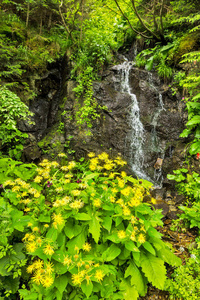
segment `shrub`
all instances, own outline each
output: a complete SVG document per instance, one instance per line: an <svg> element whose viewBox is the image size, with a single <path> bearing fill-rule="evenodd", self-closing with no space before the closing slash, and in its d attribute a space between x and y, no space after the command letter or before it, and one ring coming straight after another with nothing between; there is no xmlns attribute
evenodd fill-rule
<svg viewBox="0 0 200 300"><path fill-rule="evenodd" d="M180 260L175 256L161 239L161 234L154 228L158 225L162 225L162 217L161 210L154 210L149 203L144 203L144 197L148 195L151 184L147 181L134 179L119 169L126 164L120 156L111 160L106 152L98 155L89 152L89 161L82 159L78 162L72 161L68 162L65 153L60 153L60 162L44 160L37 167L33 165L30 169L26 166L21 165L21 172L17 173L13 165L13 172L7 175L7 180L3 182L3 204L8 203L22 214L22 218L26 216L23 241L28 262L26 268L28 279L19 291L21 299L63 299L67 298L72 299L135 299L146 294L148 281L159 289L163 289L166 277L165 262L176 266L180 264Z"/></svg>
<svg viewBox="0 0 200 300"><path fill-rule="evenodd" d="M181 265L180 267L176 268L170 279L169 278L166 282L166 289L169 291L170 295L170 299L180 299L184 300L199 299L200 297L200 292L199 288L200 280L200 261L199 250L195 250L191 255L191 257L187 260L185 265Z"/></svg>

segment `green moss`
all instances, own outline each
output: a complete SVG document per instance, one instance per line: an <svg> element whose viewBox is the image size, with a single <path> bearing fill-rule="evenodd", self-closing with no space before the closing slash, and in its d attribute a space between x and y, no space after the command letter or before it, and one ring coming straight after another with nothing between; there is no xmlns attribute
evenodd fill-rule
<svg viewBox="0 0 200 300"><path fill-rule="evenodd" d="M195 51L198 47L198 45L200 37L200 33L196 32L195 33L191 33L184 36L180 39L178 46L169 51L168 59L171 60L172 60L176 63L175 64L179 63L182 58L183 55L192 51Z"/></svg>

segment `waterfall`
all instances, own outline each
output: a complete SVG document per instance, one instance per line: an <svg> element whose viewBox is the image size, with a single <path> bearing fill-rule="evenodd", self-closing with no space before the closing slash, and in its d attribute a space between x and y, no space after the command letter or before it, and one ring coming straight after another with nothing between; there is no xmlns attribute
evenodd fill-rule
<svg viewBox="0 0 200 300"><path fill-rule="evenodd" d="M131 132L129 138L130 140L129 147L131 167L133 171L139 178L143 178L148 180L152 180L145 173L143 169L144 161L144 151L143 153L144 138L145 134L143 125L140 119L140 112L138 103L137 98L135 94L131 92L131 88L129 82L129 76L132 65L132 63L127 61L124 62L124 63L120 65L121 75L121 93L126 93L131 96L132 103L130 109L130 113L129 122L131 130Z"/></svg>

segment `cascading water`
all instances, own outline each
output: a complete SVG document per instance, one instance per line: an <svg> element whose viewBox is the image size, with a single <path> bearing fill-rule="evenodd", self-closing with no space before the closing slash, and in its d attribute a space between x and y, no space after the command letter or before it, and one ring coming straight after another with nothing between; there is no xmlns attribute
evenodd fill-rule
<svg viewBox="0 0 200 300"><path fill-rule="evenodd" d="M132 64L131 62L125 61L124 63L120 65L121 67L121 93L126 93L130 95L132 101L131 108L130 119L129 121L131 129L131 134L129 138L130 140L129 146L130 148L130 156L131 166L133 171L139 178L143 178L149 180L151 180L145 173L143 169L144 161L144 151L143 153L144 135L145 137L144 128L142 123L140 120L140 112L136 95L131 92L131 88L129 82L129 75Z"/></svg>

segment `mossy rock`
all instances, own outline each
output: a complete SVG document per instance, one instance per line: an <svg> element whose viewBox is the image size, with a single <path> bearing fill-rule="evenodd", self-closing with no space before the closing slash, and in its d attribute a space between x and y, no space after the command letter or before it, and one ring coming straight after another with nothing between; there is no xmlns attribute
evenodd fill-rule
<svg viewBox="0 0 200 300"><path fill-rule="evenodd" d="M186 35L180 39L180 41L178 46L175 50L174 47L171 51L170 49L168 57L171 61L172 59L176 65L182 60L182 57L183 55L192 51L198 50L200 45L199 40L200 42L200 34L199 32L195 32Z"/></svg>

